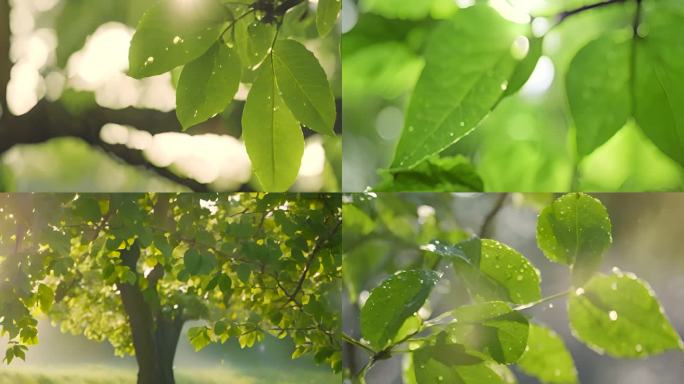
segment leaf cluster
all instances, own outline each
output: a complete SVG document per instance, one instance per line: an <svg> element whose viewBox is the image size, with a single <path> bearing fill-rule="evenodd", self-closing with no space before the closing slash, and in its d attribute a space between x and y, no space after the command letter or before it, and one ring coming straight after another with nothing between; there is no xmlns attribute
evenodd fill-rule
<svg viewBox="0 0 684 384"><path fill-rule="evenodd" d="M461 241L444 241L448 233L443 230L433 232L436 240L425 242L407 240L397 247L406 251L423 252L422 264L407 264L399 260L387 270L394 273L370 289L364 298L359 285L371 275L362 273L353 266L362 261L373 266L383 263L379 259L391 257L387 247L378 242L384 232L382 217L375 217L385 197L361 196L347 199L343 207L346 221L349 216L353 222L349 229L359 240L343 243L344 278L351 301L360 300L360 338L343 335L345 342L368 353L368 363L357 372L345 372L353 380L364 384L366 374L376 364L395 355L404 356L403 377L406 383L515 383L516 379L509 366L515 364L524 372L548 383L577 383L577 373L573 360L561 337L549 328L536 322L526 310L563 296L568 296L567 312L574 337L596 352L619 358L641 358L684 348L681 338L667 318L649 283L616 268L608 275L599 272L603 255L612 243L611 222L607 210L600 201L586 194L574 193L559 197L542 209L537 222L537 245L550 261L568 266L572 274L572 285L565 291L543 298L540 284L542 276L537 268L524 255L498 241L474 236ZM450 292L464 303L436 316L431 315L430 294L439 286L445 288L452 270L464 289L454 289ZM394 205L395 221L401 227L401 205ZM422 221L430 222L428 214ZM407 203L406 213L412 209Z"/></svg>

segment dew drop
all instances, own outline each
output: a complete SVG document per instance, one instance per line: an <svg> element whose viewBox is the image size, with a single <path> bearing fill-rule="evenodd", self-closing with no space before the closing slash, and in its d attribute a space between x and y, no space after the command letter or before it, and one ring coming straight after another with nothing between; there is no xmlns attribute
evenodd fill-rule
<svg viewBox="0 0 684 384"><path fill-rule="evenodd" d="M178 44L183 42L183 39L179 36L175 36L173 39L173 44Z"/></svg>
<svg viewBox="0 0 684 384"><path fill-rule="evenodd" d="M618 314L615 310L609 312L609 317L611 321L616 321L618 318Z"/></svg>
<svg viewBox="0 0 684 384"><path fill-rule="evenodd" d="M500 85L501 90L505 91L508 87L508 83L509 82L505 81L501 84L501 87Z"/></svg>
<svg viewBox="0 0 684 384"><path fill-rule="evenodd" d="M640 352L638 353L642 352L643 348L641 344L637 344L635 347L636 352Z"/></svg>
<svg viewBox="0 0 684 384"><path fill-rule="evenodd" d="M512 43L510 51L513 58L517 60L521 60L525 58L528 54L530 47L529 41L527 37L521 35L515 38L514 42Z"/></svg>
<svg viewBox="0 0 684 384"><path fill-rule="evenodd" d="M583 295L585 293L584 289L580 287L581 288L577 288L575 292L576 295L579 296Z"/></svg>

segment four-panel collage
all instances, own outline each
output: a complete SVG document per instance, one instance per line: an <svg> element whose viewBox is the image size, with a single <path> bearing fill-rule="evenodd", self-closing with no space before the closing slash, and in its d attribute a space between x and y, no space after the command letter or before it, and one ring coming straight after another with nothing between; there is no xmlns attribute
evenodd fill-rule
<svg viewBox="0 0 684 384"><path fill-rule="evenodd" d="M675 0L0 0L0 384L681 384L684 380L684 160L684 1Z"/></svg>

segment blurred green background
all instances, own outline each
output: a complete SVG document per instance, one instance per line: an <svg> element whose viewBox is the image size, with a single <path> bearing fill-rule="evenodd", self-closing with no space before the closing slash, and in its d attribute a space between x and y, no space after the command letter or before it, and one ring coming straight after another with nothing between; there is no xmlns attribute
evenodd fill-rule
<svg viewBox="0 0 684 384"><path fill-rule="evenodd" d="M484 181L486 191L552 192L572 189L586 191L657 191L680 190L684 187L684 170L658 150L632 122L599 149L576 165L573 125L566 99L564 81L568 66L579 49L605 31L629 24L633 18L634 4L630 1L574 15L548 34L544 40L543 54L532 76L519 93L505 99L485 118L474 132L442 154L461 154L471 159ZM343 191L363 191L378 182L377 171L389 165L403 125L404 113L412 90L424 65L422 55L431 29L438 23L474 1L462 0L435 0L405 3L398 0L344 0L342 36L344 118ZM544 30L555 22L553 18L536 18L532 27ZM520 11L525 4L553 4L548 0L535 2L511 0L512 9ZM578 5L599 1L574 1ZM385 3L395 3L394 7L379 7Z"/></svg>
<svg viewBox="0 0 684 384"><path fill-rule="evenodd" d="M570 274L567 266L550 262L537 247L536 234L537 217L541 209L552 201L554 194L514 194L378 193L376 198L365 194L346 195L345 199L373 218L371 223L347 209L344 217L345 225L343 269L346 292L343 305L343 332L360 338L359 317L360 307L371 290L398 270L421 268L430 261L418 247L438 238L455 244L476 233L500 241L525 255L541 273L542 297L565 291L570 284ZM667 316L680 335L684 335L684 254L681 242L684 213L684 194L678 193L637 194L595 194L608 210L612 223L613 244L606 253L600 272L609 273L615 265L624 272L632 272L649 283L658 297ZM575 361L580 383L661 384L680 384L684 375L681 351L672 351L646 359L618 359L598 354L573 337L569 328L566 307L566 298L560 298L526 311L534 320L555 330L564 340ZM427 303L420 312L428 316L434 316L466 303L470 298L455 273L446 266L443 270L448 276L433 291ZM400 355L375 365L367 377L369 384L401 384L402 360ZM355 373L367 360L368 356L363 350L350 348L345 344L345 366ZM539 382L515 369L519 384L534 384ZM483 230L484 218L496 211L489 223Z"/></svg>
<svg viewBox="0 0 684 384"><path fill-rule="evenodd" d="M241 350L236 340L232 340L223 345L211 345L196 353L186 336L187 329L198 324L187 324L178 345L175 362L177 384L221 384L225 383L244 384L276 383L291 384L315 384L325 382L340 382L341 378L332 374L328 367L315 365L311 358L305 357L295 360L289 359L294 347L287 341L269 337L262 343L250 349ZM113 348L105 343L97 343L80 336L63 334L46 320L39 323L39 343L28 350L25 363L19 360L13 362L11 366L0 365L0 384L135 384L137 366L133 357L119 358L114 356ZM0 344L0 351L5 349L4 340Z"/></svg>

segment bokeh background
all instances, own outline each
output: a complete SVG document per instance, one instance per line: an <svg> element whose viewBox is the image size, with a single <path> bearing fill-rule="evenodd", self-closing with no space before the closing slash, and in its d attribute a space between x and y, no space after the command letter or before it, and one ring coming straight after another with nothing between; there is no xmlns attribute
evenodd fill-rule
<svg viewBox="0 0 684 384"><path fill-rule="evenodd" d="M36 132L4 132L0 149L0 191L94 192L99 191L176 191L190 188L223 191L255 189L249 160L241 139L241 113L248 88L243 85L235 100L221 117L181 133L175 118L175 95L174 84L181 71L138 80L126 76L130 40L140 17L157 0L0 0L0 26L9 22L10 37L0 27L0 40L12 39L9 54L0 51L0 61L11 61L11 76L7 89L8 110L0 114L26 115L40 103L58 103L79 119L90 119L103 109L116 116L116 122L97 127L87 138L69 131L67 126L60 135L42 131L40 126L13 128ZM341 137L324 137L306 130L307 142L298 179L292 191L337 191L341 184ZM339 107L341 92L340 36L337 32L324 39L317 38L310 18L295 28L305 44L320 60L330 79ZM22 143L15 145L8 141L15 136L23 137ZM9 129L0 119L0 133ZM341 118L336 129L340 132ZM168 0L186 2L193 0Z"/></svg>
<svg viewBox="0 0 684 384"><path fill-rule="evenodd" d="M295 384L315 384L325 382L338 382L342 380L324 366L317 366L310 357L304 357L294 361L289 358L294 348L289 342L271 337L251 349L241 350L236 340L232 340L223 345L211 345L196 353L186 336L187 329L198 324L187 324L181 336L176 355L175 363L176 379L179 384L221 384L225 383L246 384L272 383ZM28 350L25 362L17 360L9 367L4 364L0 366L0 384L135 384L137 366L134 357L119 358L114 356L114 350L106 343L96 343L83 337L62 333L45 319L39 323L39 343ZM0 351L5 349L5 340L0 340Z"/></svg>
<svg viewBox="0 0 684 384"><path fill-rule="evenodd" d="M573 125L565 93L565 75L572 59L579 49L605 31L630 25L634 12L634 2L629 1L571 16L546 36L542 56L532 76L519 93L503 100L489 116L485 118L474 132L447 150L444 154L461 154L471 159L485 183L485 191L552 192L571 190L598 191L656 191L681 190L684 186L684 171L646 139L643 133L631 122L609 141L576 165ZM344 121L343 189L350 192L361 191L378 183L377 171L389 166L403 126L404 116L410 94L424 66L423 52L431 29L442 19L450 17L461 7L471 6L475 0L428 0L403 6L401 0L344 0L342 30ZM530 22L529 11L552 5L574 4L578 6L599 1L505 0L491 0L506 19ZM548 17L537 17L532 28L540 35L555 23L555 12ZM396 6L381 8L371 4L396 2Z"/></svg>
<svg viewBox="0 0 684 384"><path fill-rule="evenodd" d="M503 200L503 205L486 227L486 237L497 239L525 255L541 272L542 296L547 296L567 290L570 285L568 267L550 262L537 247L535 235L537 216L541 208L552 200L552 194L380 194L368 203L378 209L381 226L392 230L380 229L369 235L370 242L366 246L357 248L366 250L360 264L365 266L364 271L349 275L350 269L345 269L346 294L343 310L343 331L359 338L359 305L372 289L397 270L414 267L419 269L422 262L421 251L393 238L398 230L415 234L409 241L428 242L437 229L455 242L472 234L481 232L484 219ZM680 335L684 335L684 250L680 245L684 220L684 194L659 193L655 194L602 194L594 195L606 205L613 224L613 246L607 251L601 270L608 274L614 266L633 273L650 283L670 320ZM568 324L565 297L527 311L538 322L555 330L563 338L575 361L580 383L631 384L679 384L684 376L684 358L681 351L673 351L646 359L625 360L597 354L571 336ZM468 296L453 275L449 284L440 284L432 293L428 306L422 309L437 315L464 303ZM375 364L368 377L368 384L401 384L401 356ZM364 350L352 350L345 345L346 366L358 369L368 360ZM539 382L515 369L520 384L531 384ZM357 282L356 303L350 301L350 283L353 279Z"/></svg>

